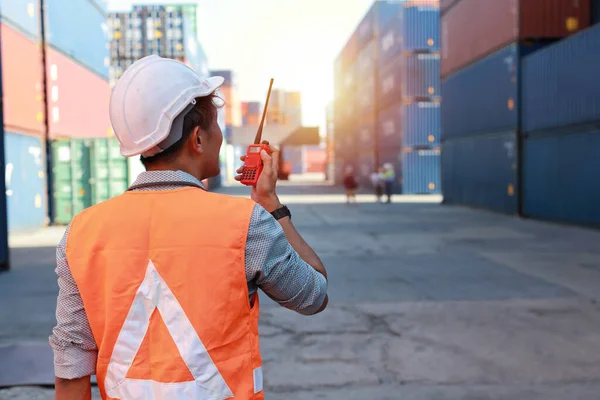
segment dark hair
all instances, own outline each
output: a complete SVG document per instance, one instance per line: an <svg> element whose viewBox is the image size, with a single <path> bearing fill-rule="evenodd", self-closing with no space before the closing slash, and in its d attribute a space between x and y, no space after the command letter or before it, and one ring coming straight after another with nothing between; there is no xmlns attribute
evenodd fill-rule
<svg viewBox="0 0 600 400"><path fill-rule="evenodd" d="M203 130L207 131L217 117L217 110L223 106L223 101L215 91L209 95L196 98L196 105L184 116L183 130L182 137L171 146L160 153L150 157L141 157L140 161L146 168L153 163L160 161L172 161L178 155L187 139L188 139L195 128L198 127Z"/></svg>

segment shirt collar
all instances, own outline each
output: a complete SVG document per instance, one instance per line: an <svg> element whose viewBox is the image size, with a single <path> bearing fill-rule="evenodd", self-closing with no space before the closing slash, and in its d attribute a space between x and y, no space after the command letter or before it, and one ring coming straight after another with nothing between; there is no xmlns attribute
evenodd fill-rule
<svg viewBox="0 0 600 400"><path fill-rule="evenodd" d="M190 185L205 189L201 182L193 176L183 171L162 170L160 171L147 171L140 173L136 180L128 189L131 190L160 185L177 185L188 186Z"/></svg>

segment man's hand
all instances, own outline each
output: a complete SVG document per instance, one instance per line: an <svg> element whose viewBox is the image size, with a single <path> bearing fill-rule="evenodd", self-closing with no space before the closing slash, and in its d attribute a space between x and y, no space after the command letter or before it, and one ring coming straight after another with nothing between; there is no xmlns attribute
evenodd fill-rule
<svg viewBox="0 0 600 400"><path fill-rule="evenodd" d="M282 206L276 193L276 185L278 176L279 150L273 146L269 144L270 154L263 150L261 153L261 157L263 164L263 169L255 187L252 186L251 195L252 200L259 204L269 212L273 212L274 211ZM243 167L240 167L236 172L239 174L243 171ZM235 179L239 181L241 180L241 175L237 175ZM245 155L240 157L243 162L245 159ZM268 144L268 141L263 141L263 144Z"/></svg>

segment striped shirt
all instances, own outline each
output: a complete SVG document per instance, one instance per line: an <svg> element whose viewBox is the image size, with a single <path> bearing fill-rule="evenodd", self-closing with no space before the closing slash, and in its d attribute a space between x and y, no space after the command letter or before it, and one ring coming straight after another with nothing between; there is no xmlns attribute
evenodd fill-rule
<svg viewBox="0 0 600 400"><path fill-rule="evenodd" d="M259 288L273 300L282 306L306 315L316 312L322 306L327 290L327 283L324 277L301 259L289 243L281 226L264 208L257 204L254 208L249 225L245 253L245 271L250 297L254 295ZM95 374L96 360L98 351L84 308L81 296L69 268L66 255L66 248L69 232L69 226L57 248L57 269L59 291L56 313L57 323L49 340L54 352L55 375L60 378L73 379ZM128 190L140 191L171 190L191 185L203 189L201 182L192 176L182 171L148 171L141 173Z"/></svg>

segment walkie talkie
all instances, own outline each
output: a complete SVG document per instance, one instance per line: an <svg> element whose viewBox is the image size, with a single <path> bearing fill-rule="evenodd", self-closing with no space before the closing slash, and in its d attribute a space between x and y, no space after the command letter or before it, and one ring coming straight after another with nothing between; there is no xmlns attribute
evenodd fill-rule
<svg viewBox="0 0 600 400"><path fill-rule="evenodd" d="M256 186L261 173L263 169L263 163L261 157L261 151L264 150L270 153L270 148L268 144L261 144L261 137L272 87L274 79L271 79L266 101L265 104L262 117L254 143L248 146L241 175L241 183L247 186Z"/></svg>

